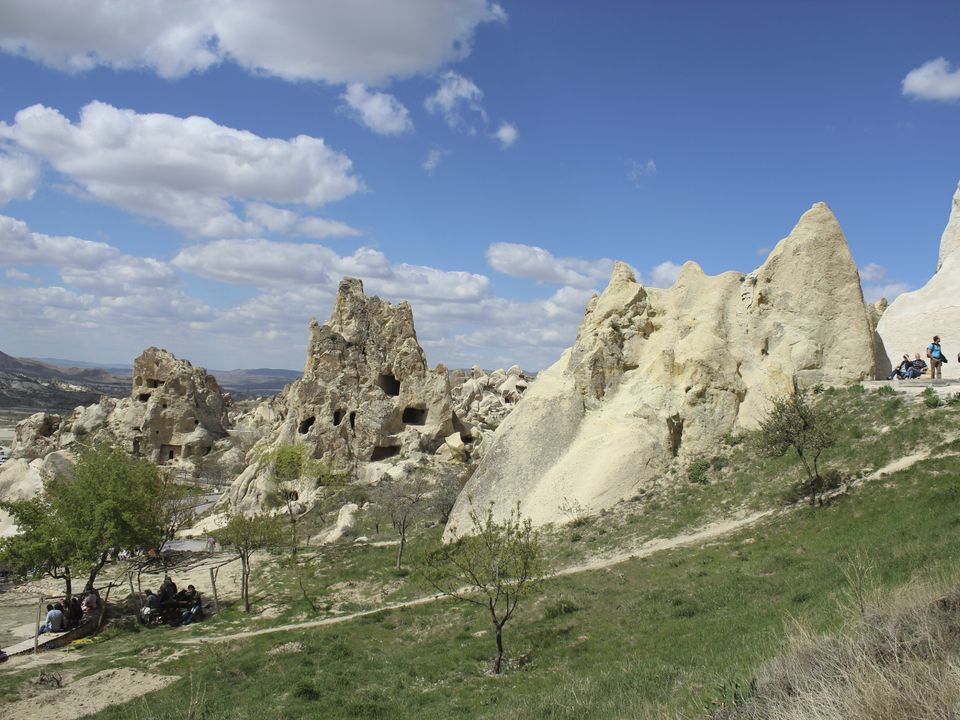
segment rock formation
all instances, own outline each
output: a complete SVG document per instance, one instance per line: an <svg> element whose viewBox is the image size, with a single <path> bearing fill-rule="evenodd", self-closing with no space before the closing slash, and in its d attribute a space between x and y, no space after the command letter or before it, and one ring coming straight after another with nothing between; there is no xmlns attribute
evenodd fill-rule
<svg viewBox="0 0 960 720"><path fill-rule="evenodd" d="M551 368L541 373L515 410L500 425L477 470L461 494L447 528L468 526L468 495L481 507L492 501L497 515L504 516L519 500L522 512L539 524L562 519L561 505L578 504L590 513L609 507L659 476L672 465L709 453L724 433L754 425L773 396L818 383L852 383L874 376L873 328L862 295L858 273L835 215L822 203L812 207L757 271L744 275L734 271L707 277L696 264L688 261L670 289L645 288L625 264L617 263L607 289L590 302L574 343Z"/></svg>
<svg viewBox="0 0 960 720"><path fill-rule="evenodd" d="M941 343L949 361L942 369L943 378L960 378L960 362L956 362L956 352L960 350L960 297L956 291L960 280L960 183L953 197L950 217L941 238L937 271L921 289L899 295L889 306L881 317L877 328L882 344L881 354L886 362L877 369L884 378L891 368L897 365L904 354L925 356L925 349L935 334L941 336Z"/></svg>
<svg viewBox="0 0 960 720"><path fill-rule="evenodd" d="M532 380L524 374L520 367L515 365L507 370L498 369L488 374L477 366L472 367L467 376L460 378L454 373L451 378L453 403L458 416L470 424L491 428L495 428L511 411L526 391Z"/></svg>
<svg viewBox="0 0 960 720"><path fill-rule="evenodd" d="M361 280L346 278L340 283L331 317L326 323L311 322L303 377L289 385L277 400L278 422L271 434L250 454L251 463L234 483L223 502L247 511L262 508L269 492L265 466L257 458L258 451L281 444L307 444L313 448L315 457L328 463L334 470L358 478L363 474L362 465L405 455L435 453L450 435L462 434L464 443L473 442L471 431L454 414L447 370L441 365L430 371L416 337L411 308L406 302L394 305L375 297L365 296ZM312 488L303 488L300 499L309 503Z"/></svg>

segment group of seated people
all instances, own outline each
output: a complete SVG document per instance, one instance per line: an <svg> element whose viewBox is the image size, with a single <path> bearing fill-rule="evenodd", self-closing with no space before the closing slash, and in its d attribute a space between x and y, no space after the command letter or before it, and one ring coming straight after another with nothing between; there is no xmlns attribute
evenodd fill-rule
<svg viewBox="0 0 960 720"><path fill-rule="evenodd" d="M887 378L888 380L899 379L914 379L919 378L926 372L928 367L926 362L922 359L919 353L916 353L912 361L907 354L904 354L900 363Z"/></svg>
<svg viewBox="0 0 960 720"><path fill-rule="evenodd" d="M192 584L178 591L176 584L170 577L166 576L158 592L153 594L152 590L146 590L146 600L145 605L141 612L141 620L148 625L165 623L174 626L189 624L203 617L201 595Z"/></svg>
<svg viewBox="0 0 960 720"><path fill-rule="evenodd" d="M68 596L61 602L46 605L47 613L44 623L38 629L38 634L64 632L77 627L99 607L99 599L94 591L81 596Z"/></svg>

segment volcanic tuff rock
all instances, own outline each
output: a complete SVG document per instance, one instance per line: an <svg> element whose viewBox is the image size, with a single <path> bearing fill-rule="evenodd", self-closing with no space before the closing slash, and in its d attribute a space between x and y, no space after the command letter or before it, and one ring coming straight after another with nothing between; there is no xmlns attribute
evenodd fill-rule
<svg viewBox="0 0 960 720"><path fill-rule="evenodd" d="M883 313L877 328L882 344L881 354L886 362L878 369L883 378L889 373L890 368L899 364L902 354L908 354L912 358L915 352L925 356L926 348L935 334L940 336L943 349L949 361L942 369L943 378L960 378L960 362L955 362L955 352L960 351L960 298L956 289L960 283L960 183L953 197L950 217L941 238L937 271L921 289L900 294Z"/></svg>
<svg viewBox="0 0 960 720"><path fill-rule="evenodd" d="M498 369L488 374L477 366L472 367L468 376L456 383L452 377L452 396L455 409L459 417L474 425L497 425L508 415L527 389L532 381L525 375L520 367L515 365L507 370Z"/></svg>
<svg viewBox="0 0 960 720"><path fill-rule="evenodd" d="M723 434L755 425L771 397L818 383L852 383L874 376L873 330L862 295L858 273L837 220L825 204L818 203L805 213L788 237L780 241L760 269L745 275L733 271L709 277L693 262L686 263L670 289L645 288L626 264L616 263L608 288L590 302L574 343L551 368L541 373L514 411L500 425L489 448L454 508L447 529L468 527L469 496L478 508L492 501L497 515L503 517L519 500L522 512L539 524L564 519L560 507L578 504L590 513L608 507L659 477L673 464L710 453Z"/></svg>
<svg viewBox="0 0 960 720"><path fill-rule="evenodd" d="M430 371L416 337L411 308L405 301L395 306L379 298L365 296L361 280L346 278L340 283L330 320L321 325L314 320L310 323L307 356L303 377L289 385L277 401L279 420L272 433L251 452L249 465L233 484L223 503L248 511L262 508L269 492L265 465L257 459L259 451L282 444L306 444L314 448L314 456L329 463L336 471L360 476L359 464L384 460L403 454L434 453L451 433L462 432L466 443L472 441L469 428L461 423L453 411L447 370L441 365ZM303 487L299 500L309 503L314 488Z"/></svg>

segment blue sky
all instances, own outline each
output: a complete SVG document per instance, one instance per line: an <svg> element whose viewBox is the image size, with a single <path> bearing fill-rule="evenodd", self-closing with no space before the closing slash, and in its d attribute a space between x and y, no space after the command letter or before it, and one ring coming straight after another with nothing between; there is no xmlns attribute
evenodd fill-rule
<svg viewBox="0 0 960 720"><path fill-rule="evenodd" d="M0 0L0 350L12 354L127 363L145 347L156 344L210 368L302 366L309 318L326 319L339 277L358 274L371 293L412 303L420 339L432 364L542 367L571 344L590 293L603 288L614 259L626 260L649 284L669 285L678 264L693 258L709 273L753 269L813 202L825 200L841 221L871 300L922 285L936 266L938 242L960 172L960 4L953 2L491 2L487 0L332 0L321 3L238 0L129 3Z"/></svg>

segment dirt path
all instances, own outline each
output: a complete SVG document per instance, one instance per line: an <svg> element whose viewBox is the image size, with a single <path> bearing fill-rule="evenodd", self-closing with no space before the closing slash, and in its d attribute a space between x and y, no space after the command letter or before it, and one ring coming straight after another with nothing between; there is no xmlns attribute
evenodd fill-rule
<svg viewBox="0 0 960 720"><path fill-rule="evenodd" d="M698 544L721 538L736 531L753 525L779 511L767 510L708 524L691 533L685 533L668 538L654 538L639 545L563 567L547 575L548 578L602 569L616 565L632 558L646 557L662 551ZM211 637L182 639L174 642L186 644L200 644L208 642L224 642L263 635L339 624L381 612L422 605L440 600L446 596L435 594L359 612L310 621L296 623ZM856 486L906 469L930 457L930 449L925 450L894 460L852 485Z"/></svg>
<svg viewBox="0 0 960 720"><path fill-rule="evenodd" d="M549 578L606 568L633 558L645 557L665 550L692 545L715 539L756 523L763 518L771 515L775 511L767 510L742 517L709 524L694 532L667 538L656 538L634 547L616 553L593 558L585 562L567 566L547 575ZM364 611L321 619L210 637L181 639L173 642L187 644L218 643L263 635L339 624L381 612L422 605L443 599L445 595L435 594L407 601L391 604Z"/></svg>

